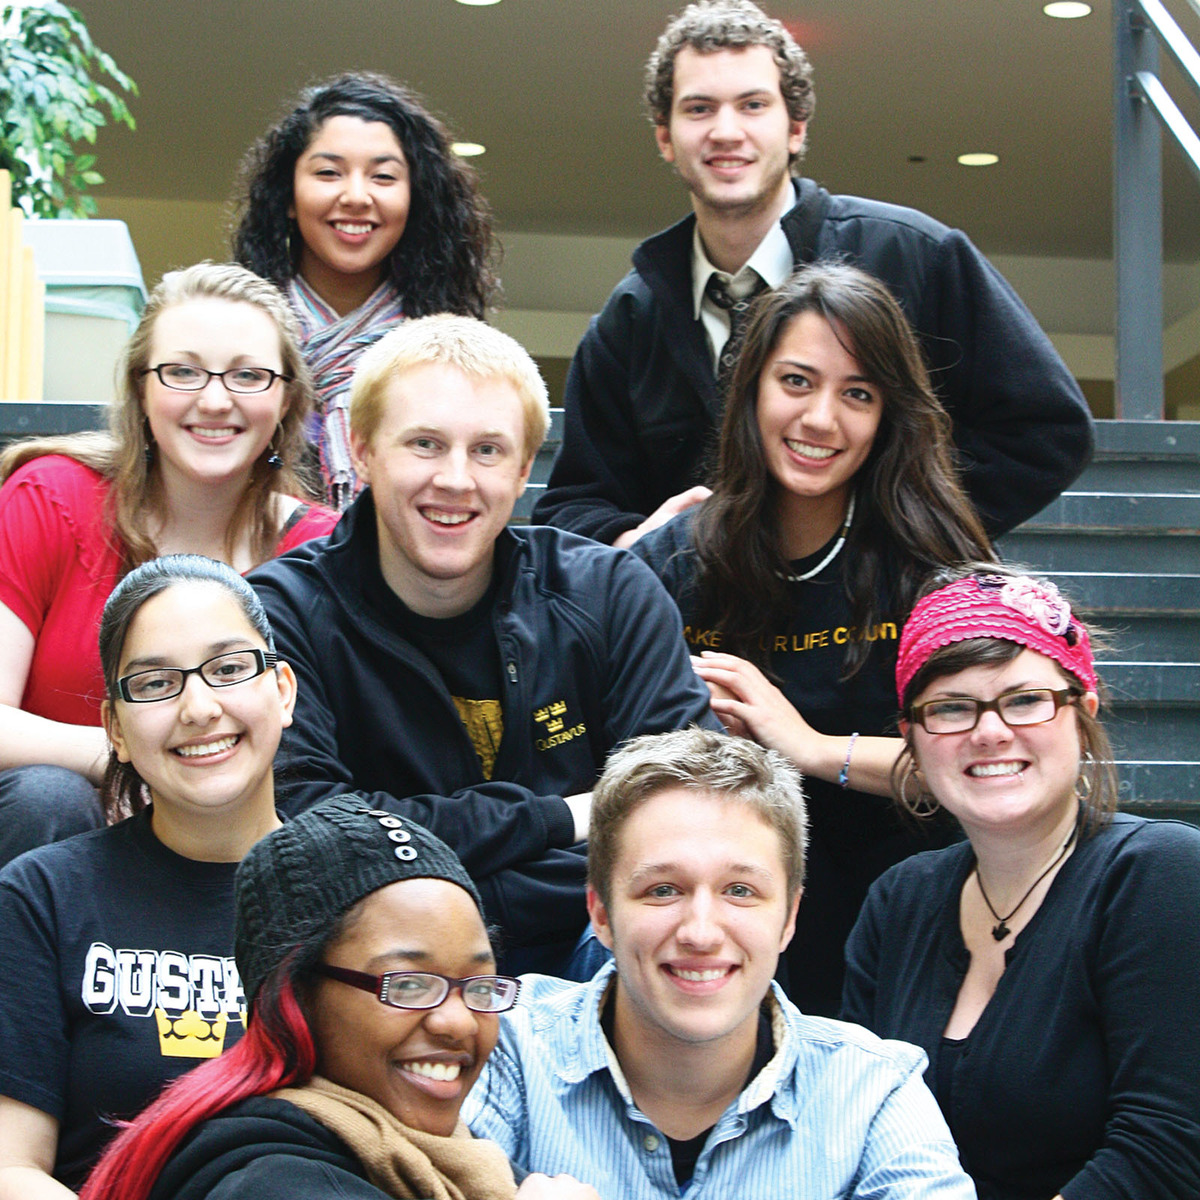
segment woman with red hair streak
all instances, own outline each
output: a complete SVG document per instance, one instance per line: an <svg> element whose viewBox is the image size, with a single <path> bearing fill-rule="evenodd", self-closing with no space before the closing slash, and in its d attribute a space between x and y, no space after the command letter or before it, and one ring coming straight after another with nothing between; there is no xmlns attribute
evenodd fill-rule
<svg viewBox="0 0 1200 1200"><path fill-rule="evenodd" d="M247 1033L235 1048L180 1080L115 1140L83 1189L80 1200L270 1200L415 1198L441 1200L599 1200L595 1190L565 1176L529 1175L518 1188L507 1158L494 1143L473 1138L458 1113L497 1041L499 1014L518 1001L519 980L497 974L477 889L451 849L423 828L347 794L309 809L259 842L244 859L236 880L235 956L249 1006Z"/></svg>

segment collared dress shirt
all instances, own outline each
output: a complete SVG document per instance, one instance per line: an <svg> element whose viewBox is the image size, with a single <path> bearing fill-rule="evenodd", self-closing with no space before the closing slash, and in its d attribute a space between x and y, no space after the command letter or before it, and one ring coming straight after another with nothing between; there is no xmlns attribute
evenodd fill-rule
<svg viewBox="0 0 1200 1200"><path fill-rule="evenodd" d="M802 1015L773 984L768 998L776 1052L713 1126L689 1185L682 1191L676 1183L668 1140L638 1108L601 1027L600 1012L616 969L611 962L588 984L573 984L543 976L525 976L519 1006L502 1016L500 1040L462 1113L475 1134L498 1141L518 1168L551 1174L566 1173L592 1185L607 1200L734 1200L829 1200L846 1197L880 1200L970 1200L975 1196L937 1105L923 1081L925 1053L902 1042L885 1041L856 1026Z"/></svg>
<svg viewBox="0 0 1200 1200"><path fill-rule="evenodd" d="M692 296L694 316L703 323L714 372L730 332L730 314L716 305L705 293L709 277L715 275L725 283L734 299L742 299L754 292L761 283L772 289L781 285L794 272L795 264L792 249L780 222L776 221L748 260L736 274L731 275L718 269L708 258L697 225L693 231L692 254Z"/></svg>

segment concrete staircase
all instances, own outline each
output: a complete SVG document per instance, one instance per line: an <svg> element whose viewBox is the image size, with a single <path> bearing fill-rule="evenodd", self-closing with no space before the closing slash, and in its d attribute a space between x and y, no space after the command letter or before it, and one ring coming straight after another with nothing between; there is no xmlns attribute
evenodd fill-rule
<svg viewBox="0 0 1200 1200"><path fill-rule="evenodd" d="M1116 752L1122 787L1122 807L1156 816L1178 816L1200 825L1200 423L1099 421L1096 459L1069 491L998 543L1003 557L1050 576L1071 597L1085 620L1110 632L1110 645L1098 653L1100 673L1110 692L1106 724Z"/></svg>

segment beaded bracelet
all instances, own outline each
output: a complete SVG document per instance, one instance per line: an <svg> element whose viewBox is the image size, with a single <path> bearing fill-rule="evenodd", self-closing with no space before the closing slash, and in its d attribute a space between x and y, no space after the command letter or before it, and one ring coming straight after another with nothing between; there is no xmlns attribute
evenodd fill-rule
<svg viewBox="0 0 1200 1200"><path fill-rule="evenodd" d="M859 732L857 731L850 736L847 748L844 764L838 776L837 781L838 786L844 789L848 788L849 782L849 771L852 752L855 744L859 736Z"/></svg>

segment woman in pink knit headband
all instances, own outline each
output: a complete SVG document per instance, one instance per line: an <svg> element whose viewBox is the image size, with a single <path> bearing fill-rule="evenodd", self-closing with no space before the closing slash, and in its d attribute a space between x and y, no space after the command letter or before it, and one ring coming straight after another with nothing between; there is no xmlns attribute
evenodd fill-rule
<svg viewBox="0 0 1200 1200"><path fill-rule="evenodd" d="M930 1058L928 1076L982 1200L1164 1198L1200 1193L1200 829L1116 812L1117 784L1110 744L1097 718L1100 691L1088 632L1052 584L989 565L977 571L944 572L915 606L900 639L897 673L905 750L896 766L897 793L918 816L944 806L961 824L968 841L906 860L875 882L848 945L843 1016L881 1034L922 1045Z"/></svg>

